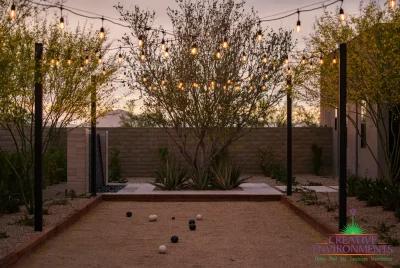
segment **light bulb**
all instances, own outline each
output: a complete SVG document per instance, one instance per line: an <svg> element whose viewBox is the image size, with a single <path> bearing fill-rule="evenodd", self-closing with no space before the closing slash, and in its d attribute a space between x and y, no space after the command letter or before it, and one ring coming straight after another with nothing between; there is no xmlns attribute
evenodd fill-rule
<svg viewBox="0 0 400 268"><path fill-rule="evenodd" d="M216 56L217 59L221 59L221 53L220 49L217 49Z"/></svg>
<svg viewBox="0 0 400 268"><path fill-rule="evenodd" d="M68 65L71 65L72 64L72 60L70 59L68 59L67 62Z"/></svg>
<svg viewBox="0 0 400 268"><path fill-rule="evenodd" d="M291 72L291 68L289 66L287 71L289 75Z"/></svg>
<svg viewBox="0 0 400 268"><path fill-rule="evenodd" d="M322 55L320 58L320 63L321 65L325 63L324 62Z"/></svg>
<svg viewBox="0 0 400 268"><path fill-rule="evenodd" d="M268 59L266 55L264 54L262 58L262 61L265 65L267 63Z"/></svg>
<svg viewBox="0 0 400 268"><path fill-rule="evenodd" d="M247 57L245 53L246 52L243 52L242 57L242 61L245 62L247 61Z"/></svg>
<svg viewBox="0 0 400 268"><path fill-rule="evenodd" d="M54 64L55 62L54 58L53 60L52 58L50 61L50 64Z"/></svg>
<svg viewBox="0 0 400 268"><path fill-rule="evenodd" d="M166 58L170 57L169 56L169 50L167 47L164 54L165 59Z"/></svg>
<svg viewBox="0 0 400 268"><path fill-rule="evenodd" d="M16 15L16 8L14 4L11 5L11 11L10 9L9 15L11 19L15 19Z"/></svg>
<svg viewBox="0 0 400 268"><path fill-rule="evenodd" d="M140 56L140 59L143 63L146 59L144 52L142 52Z"/></svg>
<svg viewBox="0 0 400 268"><path fill-rule="evenodd" d="M58 58L56 61L56 66L60 66L60 60Z"/></svg>
<svg viewBox="0 0 400 268"><path fill-rule="evenodd" d="M263 39L263 35L261 30L259 30L257 34L257 39L260 43Z"/></svg>
<svg viewBox="0 0 400 268"><path fill-rule="evenodd" d="M123 77L126 78L126 73L125 71Z"/></svg>
<svg viewBox="0 0 400 268"><path fill-rule="evenodd" d="M265 72L264 77L264 79L268 79L268 74L269 73Z"/></svg>
<svg viewBox="0 0 400 268"><path fill-rule="evenodd" d="M231 79L230 81L229 79L227 82L228 85L232 83Z"/></svg>
<svg viewBox="0 0 400 268"><path fill-rule="evenodd" d="M59 25L61 30L64 30L65 29L65 25L63 17L61 17L60 20L60 25Z"/></svg>
<svg viewBox="0 0 400 268"><path fill-rule="evenodd" d="M196 44L193 44L192 48L191 46L191 54L193 55L197 55L198 51L198 48Z"/></svg>
<svg viewBox="0 0 400 268"><path fill-rule="evenodd" d="M333 61L332 60L333 64L334 64L338 63L337 62L336 56L334 56Z"/></svg>
<svg viewBox="0 0 400 268"><path fill-rule="evenodd" d="M223 42L223 48L226 49L229 47L227 39L225 38Z"/></svg>
<svg viewBox="0 0 400 268"><path fill-rule="evenodd" d="M389 0L389 7L393 9L395 8L396 4L396 0Z"/></svg>
<svg viewBox="0 0 400 268"><path fill-rule="evenodd" d="M139 40L138 43L139 47L142 47L144 45L143 36L139 36Z"/></svg>
<svg viewBox="0 0 400 268"><path fill-rule="evenodd" d="M266 86L264 84L262 87L262 90L266 90Z"/></svg>
<svg viewBox="0 0 400 268"><path fill-rule="evenodd" d="M122 54L119 54L118 61L120 63L122 63L123 59L123 58Z"/></svg>
<svg viewBox="0 0 400 268"><path fill-rule="evenodd" d="M161 82L162 85L165 85L165 81L163 79Z"/></svg>
<svg viewBox="0 0 400 268"><path fill-rule="evenodd" d="M340 13L339 17L341 21L345 21L346 20L346 16L343 9L341 7L340 11L339 15Z"/></svg>
<svg viewBox="0 0 400 268"><path fill-rule="evenodd" d="M102 56L100 55L98 59L98 64L101 64L102 62Z"/></svg>
<svg viewBox="0 0 400 268"><path fill-rule="evenodd" d="M81 73L84 69L84 67L81 63L80 69Z"/></svg>
<svg viewBox="0 0 400 268"><path fill-rule="evenodd" d="M252 86L250 86L250 90L253 90L255 88Z"/></svg>
<svg viewBox="0 0 400 268"><path fill-rule="evenodd" d="M166 40L162 39L161 44L161 49L164 50L166 49L166 46L165 41Z"/></svg>
<svg viewBox="0 0 400 268"><path fill-rule="evenodd" d="M88 65L89 63L89 56L86 56L85 60L85 64Z"/></svg>
<svg viewBox="0 0 400 268"><path fill-rule="evenodd" d="M314 67L312 62L310 62L310 70L314 69L312 68Z"/></svg>
<svg viewBox="0 0 400 268"><path fill-rule="evenodd" d="M198 86L198 85L195 81L193 84L194 89L195 88L199 87Z"/></svg>
<svg viewBox="0 0 400 268"><path fill-rule="evenodd" d="M300 32L301 30L301 23L299 19L297 22L297 27L296 28L297 32Z"/></svg>
<svg viewBox="0 0 400 268"><path fill-rule="evenodd" d="M102 70L103 75L106 75L106 71L104 67L103 68L103 72Z"/></svg>
<svg viewBox="0 0 400 268"><path fill-rule="evenodd" d="M234 89L237 91L241 90L240 89L240 86L239 85L235 85Z"/></svg>
<svg viewBox="0 0 400 268"><path fill-rule="evenodd" d="M211 88L214 89L215 87L215 81L211 81Z"/></svg>
<svg viewBox="0 0 400 268"><path fill-rule="evenodd" d="M252 80L252 76L249 76L248 79L248 81L251 81Z"/></svg>
<svg viewBox="0 0 400 268"><path fill-rule="evenodd" d="M105 31L103 27L102 26L99 33L99 37L101 40L105 38Z"/></svg>
<svg viewBox="0 0 400 268"><path fill-rule="evenodd" d="M289 59L287 55L285 58L285 63L288 64L289 64Z"/></svg>
<svg viewBox="0 0 400 268"><path fill-rule="evenodd" d="M301 64L302 62L302 65L305 65L306 64L306 60L305 56L303 56L302 60Z"/></svg>

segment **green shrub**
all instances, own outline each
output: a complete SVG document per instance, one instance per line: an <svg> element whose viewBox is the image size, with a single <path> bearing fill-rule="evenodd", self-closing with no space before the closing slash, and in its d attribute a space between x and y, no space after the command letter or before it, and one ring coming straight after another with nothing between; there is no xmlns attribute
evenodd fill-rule
<svg viewBox="0 0 400 268"><path fill-rule="evenodd" d="M167 147L159 147L158 150L158 156L159 160L161 163L165 163L167 160L169 155L169 151Z"/></svg>
<svg viewBox="0 0 400 268"><path fill-rule="evenodd" d="M5 239L9 237L6 232L0 232L0 239Z"/></svg>
<svg viewBox="0 0 400 268"><path fill-rule="evenodd" d="M67 182L67 152L65 148L55 147L51 147L46 153L43 158L43 181L45 186L49 186L54 184L58 184L60 182Z"/></svg>
<svg viewBox="0 0 400 268"><path fill-rule="evenodd" d="M369 198L372 191L372 179L370 178L363 178L359 180L358 185L356 192L357 199L361 201L367 201Z"/></svg>
<svg viewBox="0 0 400 268"><path fill-rule="evenodd" d="M0 213L12 213L19 212L21 203L20 201L21 193L21 189L18 184L18 179L17 175L12 168L9 163L11 163L14 167L18 168L19 167L16 153L2 151L0 154Z"/></svg>
<svg viewBox="0 0 400 268"><path fill-rule="evenodd" d="M266 150L260 150L259 153L259 158L261 159L261 163L260 166L262 170L264 175L267 177L271 177L273 167L274 163L274 156L273 152L271 148L267 148Z"/></svg>
<svg viewBox="0 0 400 268"><path fill-rule="evenodd" d="M386 180L385 187L384 191L381 197L381 202L384 209L389 210L396 211L397 209L400 213L400 185L392 185Z"/></svg>
<svg viewBox="0 0 400 268"><path fill-rule="evenodd" d="M231 163L226 159L220 159L216 165L211 168L212 175L211 180L211 185L218 189L225 190L230 190L236 188L249 179L249 177L245 178L240 178L242 171L240 167L235 166Z"/></svg>
<svg viewBox="0 0 400 268"><path fill-rule="evenodd" d="M287 169L281 165L277 164L273 164L271 170L271 178L276 180L284 184L287 184ZM292 184L294 185L298 184L296 182L296 177L293 176L292 179Z"/></svg>
<svg viewBox="0 0 400 268"><path fill-rule="evenodd" d="M320 147L315 143L313 143L311 148L313 153L312 161L313 165L313 170L315 175L319 176L322 164L322 147Z"/></svg>
<svg viewBox="0 0 400 268"><path fill-rule="evenodd" d="M29 217L28 215L24 214L24 216L20 218L21 219L15 221L16 224L27 226L34 226L34 217Z"/></svg>
<svg viewBox="0 0 400 268"><path fill-rule="evenodd" d="M173 156L168 156L165 162L160 163L160 168L155 171L156 177L155 183L152 184L161 188L164 190L178 190L184 188L188 186L187 182L189 178L186 175L186 171L177 161Z"/></svg>
<svg viewBox="0 0 400 268"><path fill-rule="evenodd" d="M355 174L349 173L347 175L347 183L346 181L347 187L346 185L347 191L347 196L352 197L357 196L357 192L360 181L360 177L356 176Z"/></svg>
<svg viewBox="0 0 400 268"><path fill-rule="evenodd" d="M395 247L400 245L400 241L397 239L391 237L390 233L391 229L397 227L394 225L387 225L383 222L379 222L377 227L373 227L380 240L381 239L385 242L391 244L389 245L395 246Z"/></svg>
<svg viewBox="0 0 400 268"><path fill-rule="evenodd" d="M109 182L115 182L124 183L128 180L123 179L122 176L122 170L120 160L120 149L115 147L111 149L110 160L108 172L108 178Z"/></svg>

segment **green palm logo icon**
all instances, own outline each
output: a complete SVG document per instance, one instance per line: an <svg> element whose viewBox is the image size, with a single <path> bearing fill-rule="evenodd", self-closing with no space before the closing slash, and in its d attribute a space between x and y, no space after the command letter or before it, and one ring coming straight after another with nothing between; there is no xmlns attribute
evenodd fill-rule
<svg viewBox="0 0 400 268"><path fill-rule="evenodd" d="M352 216L352 222L348 224L347 225L347 226L343 228L341 232L344 234L349 235L357 235L364 234L364 231L362 226L354 222L354 215L356 214L356 210L354 209L350 209L350 213Z"/></svg>

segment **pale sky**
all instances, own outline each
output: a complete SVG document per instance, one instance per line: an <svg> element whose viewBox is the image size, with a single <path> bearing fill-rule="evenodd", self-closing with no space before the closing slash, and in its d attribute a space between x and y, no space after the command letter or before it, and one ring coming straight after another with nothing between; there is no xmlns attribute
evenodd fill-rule
<svg viewBox="0 0 400 268"><path fill-rule="evenodd" d="M300 8L313 4L320 3L312 7L322 6L323 3L327 4L333 2L333 0L322 2L322 0L247 0L245 7L249 11L253 6L261 18L288 11L294 11ZM154 27L158 25L162 25L167 29L171 29L170 21L166 13L167 7L177 8L175 0L118 0L126 8L137 4L142 9L154 10L156 13L156 21ZM69 0L64 4L67 6L80 9L109 17L118 18L119 14L113 6L119 2L116 0ZM301 47L302 38L309 35L312 30L313 23L316 17L322 14L321 10L309 12L300 15L302 30L300 33L294 32L294 37L297 38ZM297 20L297 14L288 18L273 22L264 23L261 25L271 27L275 29L281 27L285 29L295 29ZM116 40L122 36L128 29L105 22L103 25L111 31L108 38L115 39L113 47L120 45ZM351 14L355 14L359 13L360 0L344 0L343 7L345 13ZM86 19L64 11L67 27L75 27L78 21L82 24L86 22ZM87 22L94 25L96 29L101 27L101 20L88 20ZM335 11L340 2L329 7L328 10ZM116 94L121 95L127 91L122 88L117 90ZM122 101L117 108L121 108L125 105ZM382 5L385 0L377 0ZM363 2L370 2L368 0Z"/></svg>

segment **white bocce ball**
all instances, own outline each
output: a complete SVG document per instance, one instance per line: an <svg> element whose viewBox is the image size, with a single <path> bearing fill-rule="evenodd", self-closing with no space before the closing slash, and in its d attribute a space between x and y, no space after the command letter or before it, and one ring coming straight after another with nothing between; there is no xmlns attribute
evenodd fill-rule
<svg viewBox="0 0 400 268"><path fill-rule="evenodd" d="M158 218L157 215L153 215L155 221L157 221Z"/></svg>
<svg viewBox="0 0 400 268"><path fill-rule="evenodd" d="M152 222L156 220L155 216L156 217L155 215L150 215L149 217L149 221Z"/></svg>
<svg viewBox="0 0 400 268"><path fill-rule="evenodd" d="M165 254L167 251L167 249L165 245L161 245L159 248L159 253L161 254Z"/></svg>
<svg viewBox="0 0 400 268"><path fill-rule="evenodd" d="M200 214L197 215L197 220L202 220L202 215Z"/></svg>

